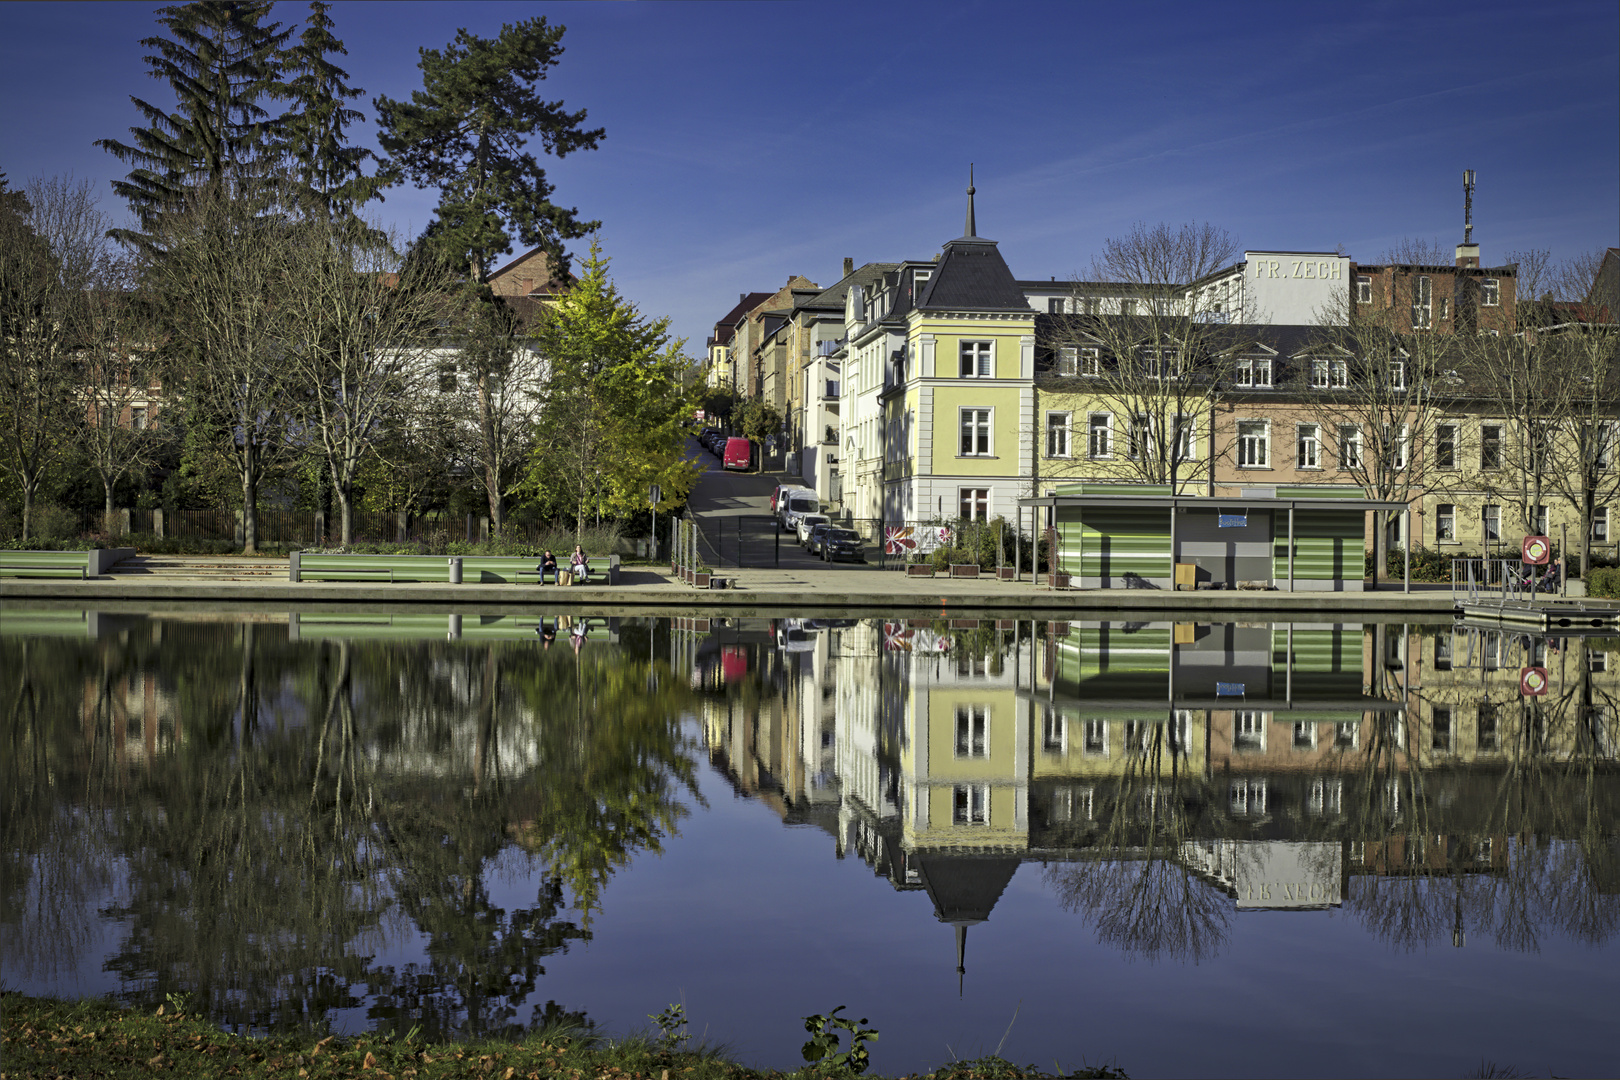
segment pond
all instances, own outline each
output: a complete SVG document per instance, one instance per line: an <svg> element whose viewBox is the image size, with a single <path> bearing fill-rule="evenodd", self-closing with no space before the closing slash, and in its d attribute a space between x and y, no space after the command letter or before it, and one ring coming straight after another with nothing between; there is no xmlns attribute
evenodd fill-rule
<svg viewBox="0 0 1620 1080"><path fill-rule="evenodd" d="M894 1074L994 1052L1048 1068L1115 1062L1134 1076L1463 1075L1485 1064L1566 1075L1614 1075L1612 1011L1620 996L1620 771L1616 771L1620 641L1445 625L712 618L525 618L493 615L123 614L0 609L0 706L5 710L0 928L4 986L23 992L103 996L150 1008L176 994L229 1029L417 1030L433 1038L511 1032L569 1013L620 1036L677 1002L697 1035L753 1065L796 1067L805 1016L841 1006L879 1031L872 1067Z"/></svg>

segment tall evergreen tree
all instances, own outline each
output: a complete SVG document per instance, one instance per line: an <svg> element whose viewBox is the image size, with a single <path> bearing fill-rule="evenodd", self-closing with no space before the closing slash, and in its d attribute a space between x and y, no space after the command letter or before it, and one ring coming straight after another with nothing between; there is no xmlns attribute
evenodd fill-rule
<svg viewBox="0 0 1620 1080"><path fill-rule="evenodd" d="M565 259L561 241L585 235L598 223L578 221L577 209L557 207L549 200L554 189L534 155L523 148L530 137L538 134L545 151L560 158L575 150L596 148L604 130L582 128L586 110L566 111L561 101L544 102L535 95L535 86L559 60L564 29L540 17L504 27L493 41L461 31L445 50L420 49L424 86L406 102L376 97L380 142L387 155L391 183L407 181L441 191L433 234L446 256L467 267L471 281L482 284L497 257L512 250L513 233L522 245L544 247L560 270Z"/></svg>
<svg viewBox="0 0 1620 1080"><path fill-rule="evenodd" d="M329 59L335 55L347 55L346 47L334 35L329 2L312 0L301 38L285 55L285 93L293 104L283 121L286 155L304 195L323 208L329 217L345 217L376 194L378 182L364 174L364 163L376 156L368 149L347 144L345 128L364 119L363 113L346 105L363 93L347 84L348 74Z"/></svg>
<svg viewBox="0 0 1620 1080"><path fill-rule="evenodd" d="M155 251L153 234L160 216L181 206L190 191L206 184L251 182L263 171L279 125L260 103L278 94L281 54L292 32L269 20L271 0L203 0L159 9L159 21L170 35L143 39L142 46L156 51L145 58L153 76L170 84L178 100L173 112L132 96L147 125L131 128L132 142L104 139L96 144L134 167L126 180L113 182L114 191L129 202L140 228L113 231L114 238L144 251Z"/></svg>

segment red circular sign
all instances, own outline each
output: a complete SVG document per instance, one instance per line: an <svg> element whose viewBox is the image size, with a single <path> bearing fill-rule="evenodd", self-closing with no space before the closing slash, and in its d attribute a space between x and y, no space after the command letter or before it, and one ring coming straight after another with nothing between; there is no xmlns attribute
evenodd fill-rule
<svg viewBox="0 0 1620 1080"><path fill-rule="evenodd" d="M1520 682L1521 696L1544 696L1548 691L1549 682L1547 669L1543 667L1527 667L1521 669Z"/></svg>
<svg viewBox="0 0 1620 1080"><path fill-rule="evenodd" d="M1551 543L1549 538L1545 536L1526 536L1523 541L1522 552L1522 562L1526 564L1543 565L1549 561L1551 553Z"/></svg>

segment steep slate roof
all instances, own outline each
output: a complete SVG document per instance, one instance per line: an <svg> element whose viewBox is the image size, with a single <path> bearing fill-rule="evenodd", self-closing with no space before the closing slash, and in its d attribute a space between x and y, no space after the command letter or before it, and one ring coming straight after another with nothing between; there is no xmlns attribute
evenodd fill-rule
<svg viewBox="0 0 1620 1080"><path fill-rule="evenodd" d="M869 286L886 274L897 269L901 263L867 263L798 306L802 308L843 310L849 288L855 286Z"/></svg>
<svg viewBox="0 0 1620 1080"><path fill-rule="evenodd" d="M924 292L916 306L921 311L936 310L999 311L1026 313L1033 311L994 242L975 237L964 237L947 242Z"/></svg>
<svg viewBox="0 0 1620 1080"><path fill-rule="evenodd" d="M942 923L975 923L987 920L994 906L1020 865L1018 856L961 856L949 854L919 854L918 867L930 899L934 902L936 915Z"/></svg>

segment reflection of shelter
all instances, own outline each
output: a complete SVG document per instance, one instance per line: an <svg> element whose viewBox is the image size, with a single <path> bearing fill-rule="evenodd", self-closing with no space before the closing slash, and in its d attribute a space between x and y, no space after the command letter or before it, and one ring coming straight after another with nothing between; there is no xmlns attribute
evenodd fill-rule
<svg viewBox="0 0 1620 1080"><path fill-rule="evenodd" d="M1046 510L1056 538L1057 568L1081 588L1171 588L1179 579L1217 588L1260 587L1291 591L1362 591L1368 511L1407 512L1406 503L1365 499L1359 487L1245 487L1237 497L1171 495L1169 486L1073 484L1058 486L1052 496L1020 499L1019 506Z"/></svg>

